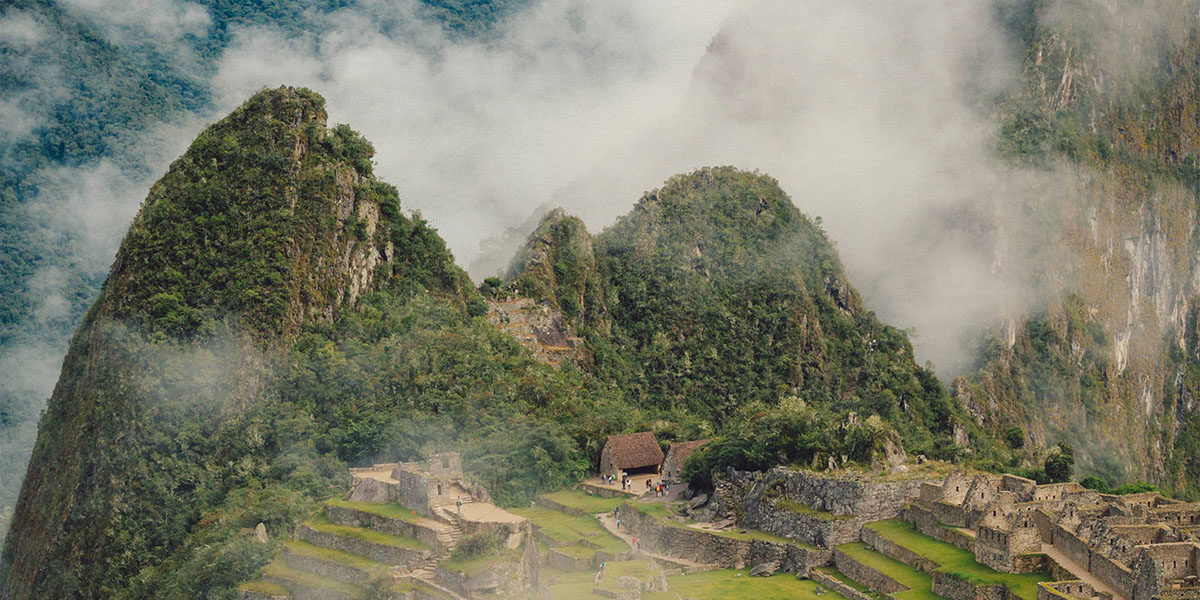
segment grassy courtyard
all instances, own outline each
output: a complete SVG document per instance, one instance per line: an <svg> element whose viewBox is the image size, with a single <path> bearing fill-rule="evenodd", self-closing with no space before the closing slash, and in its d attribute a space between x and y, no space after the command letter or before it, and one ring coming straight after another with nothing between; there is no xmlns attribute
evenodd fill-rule
<svg viewBox="0 0 1200 600"><path fill-rule="evenodd" d="M576 543L582 540L598 545L601 550L614 554L620 553L630 549L624 542L606 530L594 517L572 515L540 507L509 509L512 513L528 518L544 535L558 542L567 543Z"/></svg>
<svg viewBox="0 0 1200 600"><path fill-rule="evenodd" d="M939 571L949 573L976 584L1003 584L1024 600L1036 600L1038 582L1050 579L1045 573L1019 574L1002 573L976 562L972 553L924 535L917 531L907 522L897 519L867 523L865 526L886 539L904 547L917 554L939 565Z"/></svg>

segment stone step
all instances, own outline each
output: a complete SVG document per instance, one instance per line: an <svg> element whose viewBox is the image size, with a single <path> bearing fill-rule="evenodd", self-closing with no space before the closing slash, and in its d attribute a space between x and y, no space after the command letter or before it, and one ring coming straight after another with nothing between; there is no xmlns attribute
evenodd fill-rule
<svg viewBox="0 0 1200 600"><path fill-rule="evenodd" d="M351 585L367 585L374 581L387 577L390 570L387 565L347 552L321 547L299 540L293 540L285 543L281 557L288 566L296 570L310 572L323 578Z"/></svg>
<svg viewBox="0 0 1200 600"><path fill-rule="evenodd" d="M327 579L312 573L295 569L279 561L274 561L265 567L262 574L263 581L276 584L288 590L292 600L368 600L369 596L368 590L360 586L351 585Z"/></svg>

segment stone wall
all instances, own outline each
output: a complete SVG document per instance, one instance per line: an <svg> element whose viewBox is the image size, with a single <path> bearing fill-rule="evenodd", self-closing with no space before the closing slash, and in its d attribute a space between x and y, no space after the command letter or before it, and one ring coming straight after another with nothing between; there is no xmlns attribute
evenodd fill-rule
<svg viewBox="0 0 1200 600"><path fill-rule="evenodd" d="M966 513L961 506L953 504L943 501L939 501L928 505L927 507L932 513L935 519L940 523L956 527L966 527Z"/></svg>
<svg viewBox="0 0 1200 600"><path fill-rule="evenodd" d="M386 517L342 507L326 505L324 509L324 513L328 520L334 524L371 529L384 533L416 539L435 549L442 547L435 530L417 524L400 519Z"/></svg>
<svg viewBox="0 0 1200 600"><path fill-rule="evenodd" d="M1073 561L1087 570L1091 571L1090 560L1092 554L1086 543L1073 533L1060 526L1056 526L1053 534L1054 546L1064 553Z"/></svg>
<svg viewBox="0 0 1200 600"><path fill-rule="evenodd" d="M1091 552L1089 559L1089 570L1099 579L1125 598L1133 597L1134 578L1130 569L1114 561L1095 552Z"/></svg>
<svg viewBox="0 0 1200 600"><path fill-rule="evenodd" d="M429 480L426 476L398 467L392 471L392 478L398 482L394 486L400 504L406 507L430 516L431 494L429 488Z"/></svg>
<svg viewBox="0 0 1200 600"><path fill-rule="evenodd" d="M1036 482L1033 480L1009 474L1001 475L1000 490L1011 492L1016 502L1023 502L1032 500L1034 491L1037 486Z"/></svg>
<svg viewBox="0 0 1200 600"><path fill-rule="evenodd" d="M853 588L837 579L818 570L813 570L810 574L810 578L815 582L839 594L849 600L873 600L871 597Z"/></svg>
<svg viewBox="0 0 1200 600"><path fill-rule="evenodd" d="M933 573L937 567L936 563L882 537L877 533L869 528L863 528L861 533L863 542L869 547L886 556L925 573Z"/></svg>
<svg viewBox="0 0 1200 600"><path fill-rule="evenodd" d="M835 518L831 516L807 514L778 507L771 500L752 494L744 500L745 516L743 523L747 526L759 529L807 544L824 548L828 548L858 540L862 526L858 519Z"/></svg>
<svg viewBox="0 0 1200 600"><path fill-rule="evenodd" d="M1013 556L1011 560L1012 564L1012 568L1011 573L1021 574L1028 573L1035 573L1047 571L1049 567L1048 557L1044 554L1023 554Z"/></svg>
<svg viewBox="0 0 1200 600"><path fill-rule="evenodd" d="M916 529L923 534L953 545L967 551L972 551L973 538L961 532L943 527L931 511L920 505L914 504L905 509L900 515L902 519L913 524Z"/></svg>
<svg viewBox="0 0 1200 600"><path fill-rule="evenodd" d="M1162 561L1163 565L1163 578L1168 579L1177 579L1196 574L1194 557L1196 546L1190 542L1182 542L1180 543L1158 544L1143 546L1152 556Z"/></svg>
<svg viewBox="0 0 1200 600"><path fill-rule="evenodd" d="M932 578L932 592L949 600L1019 600L1003 584L997 584L977 585L949 573L941 572L934 572Z"/></svg>
<svg viewBox="0 0 1200 600"><path fill-rule="evenodd" d="M834 564L838 570L863 586L876 593L889 594L909 589L876 569L862 564L840 550L834 550L833 555Z"/></svg>
<svg viewBox="0 0 1200 600"><path fill-rule="evenodd" d="M754 483L753 495L761 496L762 492L769 488L774 488L790 499L800 502L818 511L823 511L836 515L853 516L865 522L894 518L905 506L918 498L923 480L875 481L864 475L850 474L834 476L803 470L795 470L785 467L778 467L763 473L735 473L735 477Z"/></svg>
<svg viewBox="0 0 1200 600"><path fill-rule="evenodd" d="M298 539L315 545L360 555L375 561L391 565L399 565L411 570L415 566L424 562L431 552L427 550L419 550L374 543L360 539L316 530L306 525L302 525L297 533Z"/></svg>
<svg viewBox="0 0 1200 600"><path fill-rule="evenodd" d="M639 548L666 556L730 568L744 568L765 562L778 562L781 571L807 574L811 568L829 564L831 557L830 551L803 548L796 545L759 540L736 539L697 529L660 523L655 517L641 513L627 503L621 505L619 516L628 531L639 538Z"/></svg>
<svg viewBox="0 0 1200 600"><path fill-rule="evenodd" d="M327 579L354 585L365 585L370 581L371 575L368 571L359 568L297 554L293 553L289 548L285 547L281 556L288 566L297 570L315 574Z"/></svg>

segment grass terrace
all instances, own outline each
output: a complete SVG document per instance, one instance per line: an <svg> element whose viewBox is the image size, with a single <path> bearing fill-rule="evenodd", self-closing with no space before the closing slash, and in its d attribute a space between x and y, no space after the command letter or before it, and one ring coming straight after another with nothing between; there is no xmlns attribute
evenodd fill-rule
<svg viewBox="0 0 1200 600"><path fill-rule="evenodd" d="M898 519L885 520L864 525L886 539L902 546L939 565L939 571L949 573L976 584L1000 583L1006 586L1016 595L1023 600L1036 600L1039 581L1049 581L1049 576L1043 573L1023 574L1012 574L1000 572L978 563L971 553L917 532L909 523Z"/></svg>
<svg viewBox="0 0 1200 600"><path fill-rule="evenodd" d="M281 561L273 561L264 568L262 573L264 577L270 577L293 582L305 587L338 592L354 598L365 600L368 596L368 591L360 587L324 578L309 572L292 569Z"/></svg>
<svg viewBox="0 0 1200 600"><path fill-rule="evenodd" d="M330 523L324 514L318 514L311 519L306 524L314 530L382 545L421 551L432 550L428 545L415 539L383 533L368 529L339 525Z"/></svg>
<svg viewBox="0 0 1200 600"><path fill-rule="evenodd" d="M583 540L598 545L601 550L614 554L629 550L628 546L621 540L606 530L595 518L572 515L540 507L508 509L513 513L527 518L546 536L558 542L567 543L575 543Z"/></svg>
<svg viewBox="0 0 1200 600"><path fill-rule="evenodd" d="M615 498L605 498L578 490L563 490L558 492L542 494L540 496L557 503L590 514L596 514L606 512L610 512L628 498L621 497Z"/></svg>
<svg viewBox="0 0 1200 600"><path fill-rule="evenodd" d="M384 504L355 502L332 499L325 501L327 505L355 510L365 513L412 522L416 522L425 518L417 512L398 504Z"/></svg>
<svg viewBox="0 0 1200 600"><path fill-rule="evenodd" d="M941 600L939 596L932 593L932 580L931 576L885 556L867 547L861 542L853 542L836 547L855 561L872 568L886 575L909 589L890 595L897 600Z"/></svg>
<svg viewBox="0 0 1200 600"><path fill-rule="evenodd" d="M285 549L293 554L364 570L373 578L388 576L389 566L352 553L322 547L298 540L291 540L284 544Z"/></svg>
<svg viewBox="0 0 1200 600"><path fill-rule="evenodd" d="M245 583L239 586L239 591L262 594L268 596L289 596L291 592L282 586L272 582L259 580Z"/></svg>
<svg viewBox="0 0 1200 600"><path fill-rule="evenodd" d="M851 578L840 571L833 567L819 567L814 569L833 578L855 590L876 599L883 600L885 596L872 591Z"/></svg>

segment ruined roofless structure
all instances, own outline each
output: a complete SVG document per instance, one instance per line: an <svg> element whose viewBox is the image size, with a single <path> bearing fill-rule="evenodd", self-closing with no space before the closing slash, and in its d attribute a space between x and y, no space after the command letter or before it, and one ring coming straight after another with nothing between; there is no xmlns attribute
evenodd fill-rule
<svg viewBox="0 0 1200 600"><path fill-rule="evenodd" d="M662 463L661 473L663 481L672 482L681 482L683 468L688 457L699 447L705 444L710 440L704 439L684 442L678 442L671 444Z"/></svg>
<svg viewBox="0 0 1200 600"><path fill-rule="evenodd" d="M400 504L428 516L435 514L436 509L455 505L459 502L478 502L490 504L491 500L484 488L466 482L463 478L461 456L456 452L446 452L432 455L426 464L414 462L378 464L372 467L350 469L352 481L346 500L364 502Z"/></svg>
<svg viewBox="0 0 1200 600"><path fill-rule="evenodd" d="M600 473L618 475L623 471L631 471L652 469L656 470L663 461L663 454L657 440L652 432L639 432L639 433L608 436L601 452L600 465Z"/></svg>

